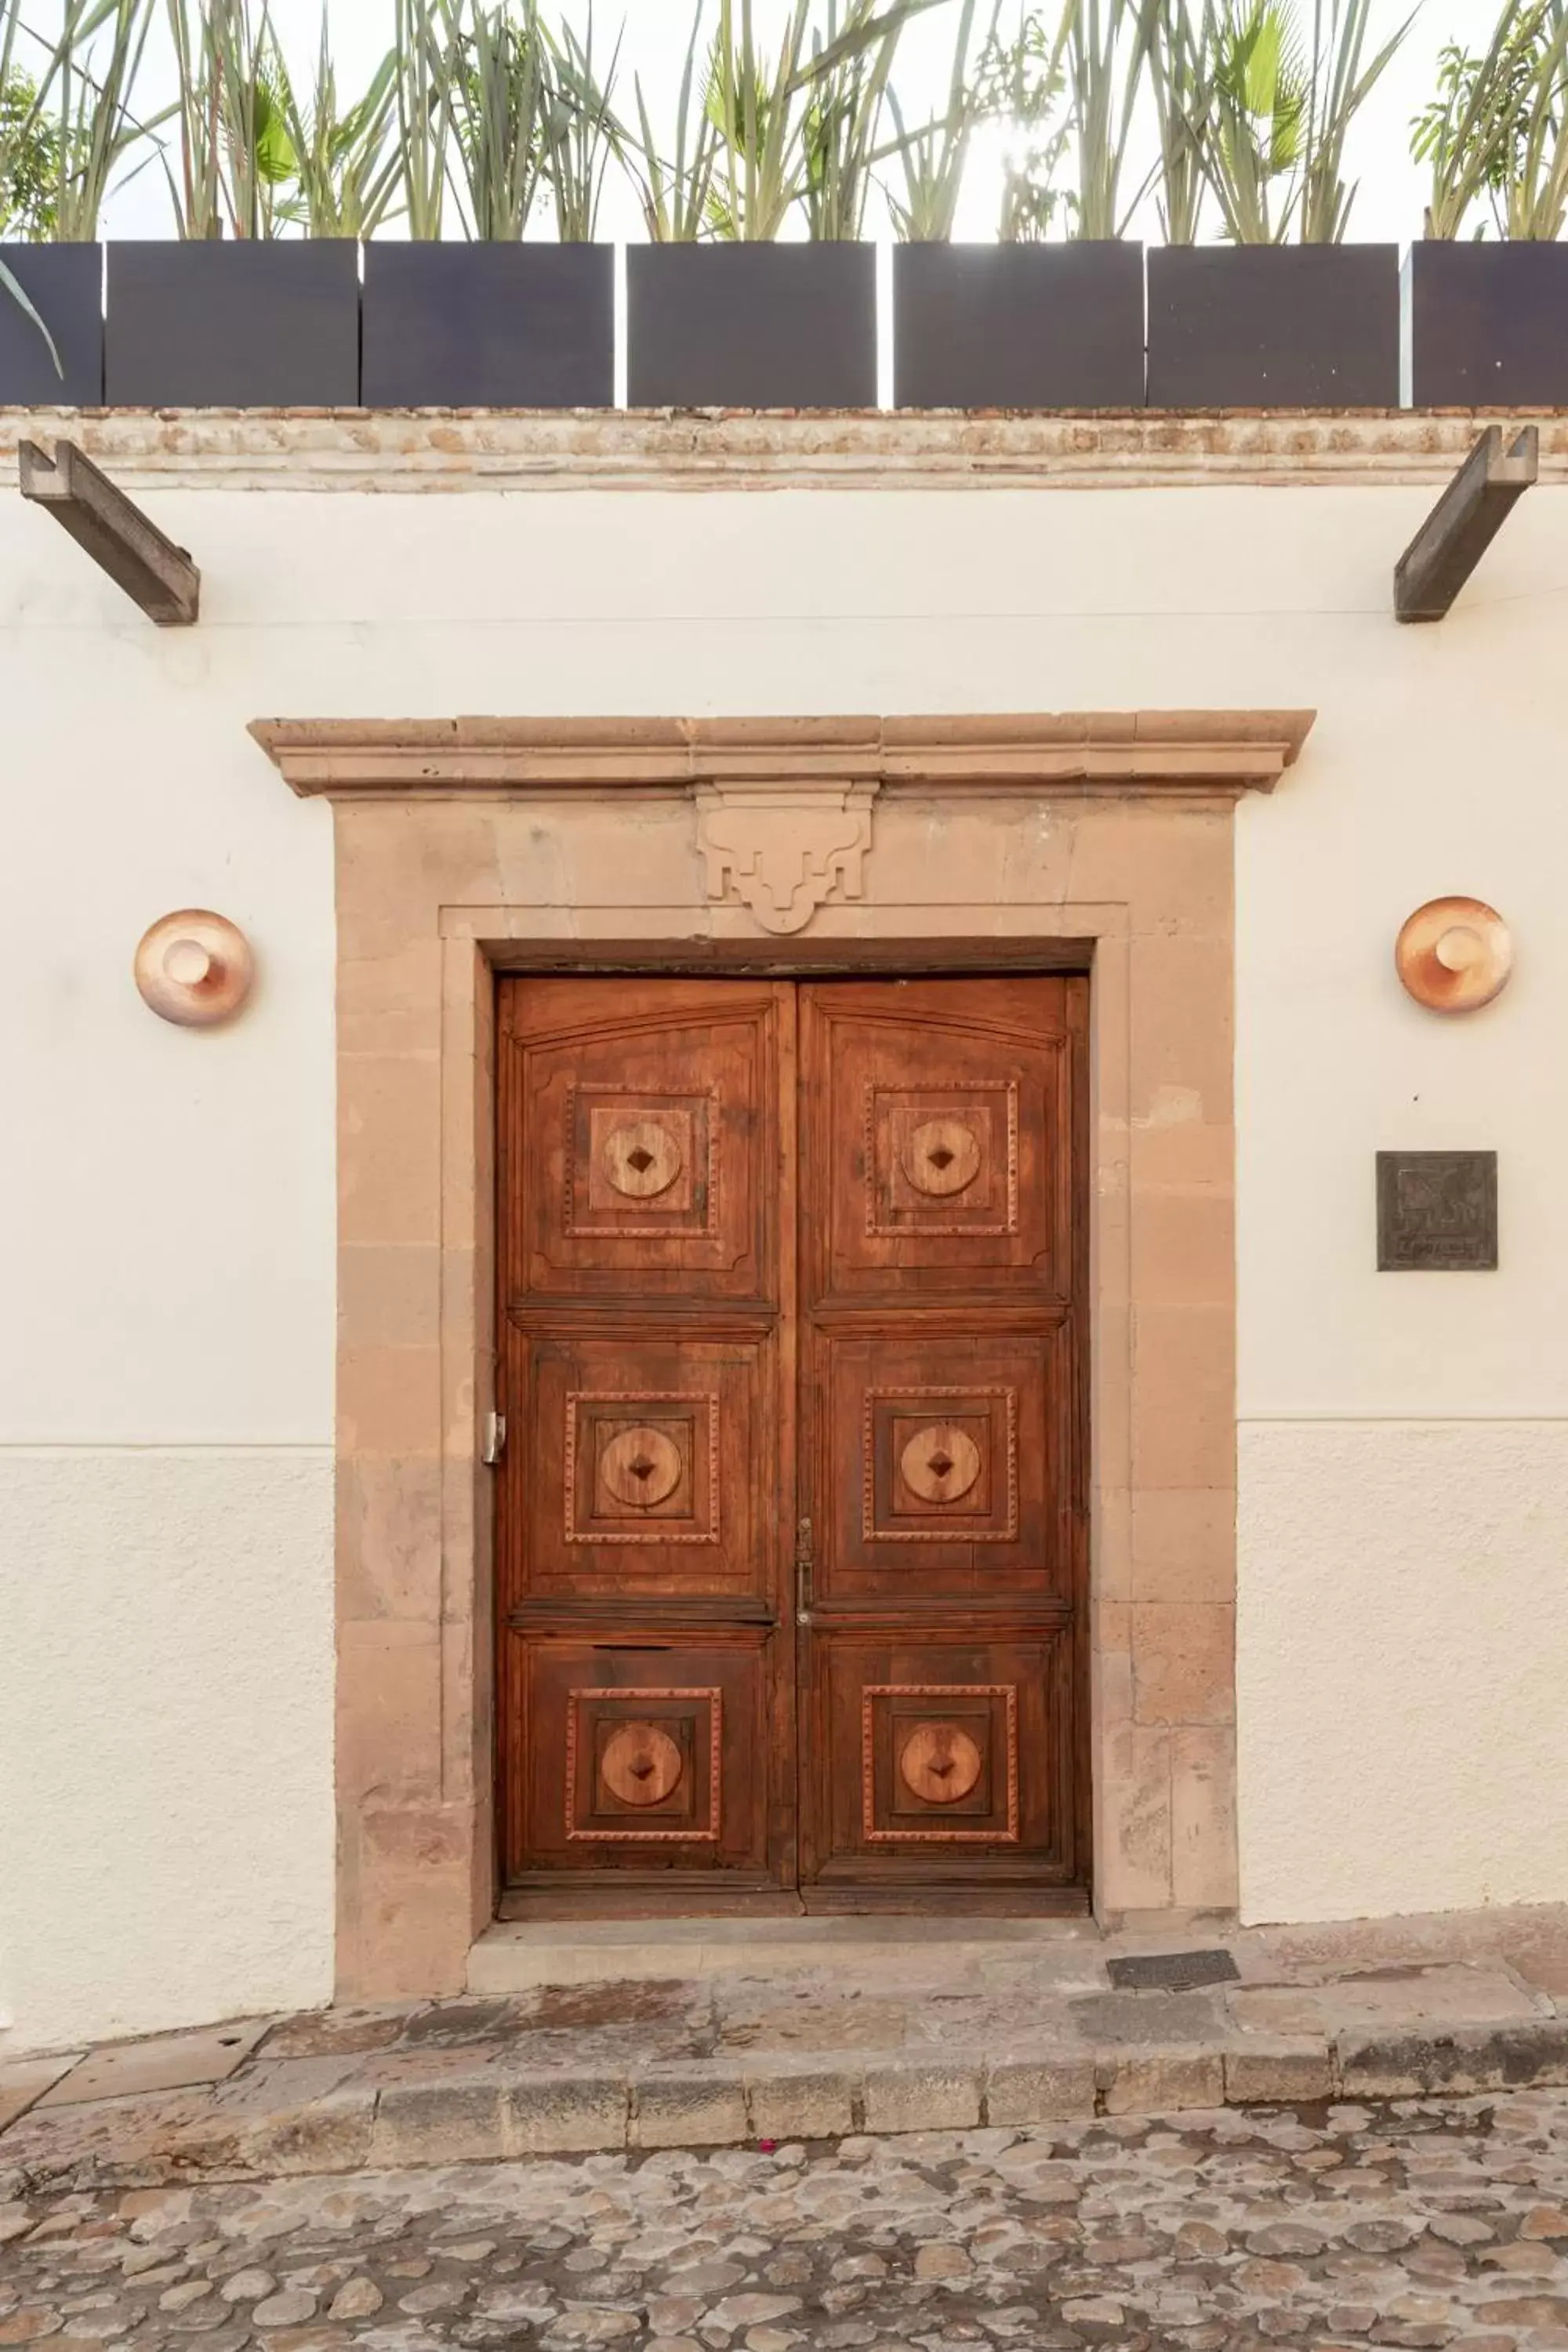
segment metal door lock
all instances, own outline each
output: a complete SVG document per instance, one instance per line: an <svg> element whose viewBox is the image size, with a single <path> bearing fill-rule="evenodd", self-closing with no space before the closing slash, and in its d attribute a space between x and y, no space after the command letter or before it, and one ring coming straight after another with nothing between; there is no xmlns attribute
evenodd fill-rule
<svg viewBox="0 0 1568 2352"><path fill-rule="evenodd" d="M480 1455L481 1462L486 1466L495 1467L500 1464L504 1454L507 1433L507 1423L504 1415L491 1411L485 1418Z"/></svg>

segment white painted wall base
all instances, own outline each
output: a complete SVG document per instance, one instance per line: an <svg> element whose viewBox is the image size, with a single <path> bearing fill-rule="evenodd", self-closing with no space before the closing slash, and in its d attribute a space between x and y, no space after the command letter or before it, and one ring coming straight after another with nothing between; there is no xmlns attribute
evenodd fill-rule
<svg viewBox="0 0 1568 2352"><path fill-rule="evenodd" d="M1239 1779L1243 1918L1255 1923L1560 1901L1568 1888L1568 1422L1294 1422L1245 1423L1240 1431Z"/></svg>
<svg viewBox="0 0 1568 2352"><path fill-rule="evenodd" d="M326 2000L332 1968L332 1474L327 1448L0 1450L0 1555L7 1563L5 1652L26 1673L6 1673L0 1717L0 2055Z"/></svg>

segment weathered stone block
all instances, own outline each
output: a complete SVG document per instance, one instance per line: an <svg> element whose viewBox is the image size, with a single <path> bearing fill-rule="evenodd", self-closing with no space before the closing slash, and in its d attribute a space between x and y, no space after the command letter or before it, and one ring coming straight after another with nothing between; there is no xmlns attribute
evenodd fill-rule
<svg viewBox="0 0 1568 2352"><path fill-rule="evenodd" d="M854 2103L860 2089L859 2076L847 2071L825 2069L748 2076L745 2084L752 2137L775 2140L839 2138L855 2129Z"/></svg>
<svg viewBox="0 0 1568 2352"><path fill-rule="evenodd" d="M1363 2097L1402 2097L1437 2090L1461 2095L1492 2089L1568 2083L1568 2017L1442 2034L1340 2035L1336 2047L1339 2081L1345 2094Z"/></svg>
<svg viewBox="0 0 1568 2352"><path fill-rule="evenodd" d="M245 2136L243 2153L247 2166L259 2173L302 2174L343 2172L360 2169L369 2163L376 2105L373 2091L348 2089L268 2118Z"/></svg>
<svg viewBox="0 0 1568 2352"><path fill-rule="evenodd" d="M440 2079L426 2084L406 2083L388 2085L380 2092L371 2138L369 2161L374 2168L497 2159L507 2154L502 2092L499 2080L493 2076L484 2080Z"/></svg>
<svg viewBox="0 0 1568 2352"><path fill-rule="evenodd" d="M504 2090L509 2155L539 2155L622 2148L627 2140L628 2092L623 2079L555 2074L510 2076Z"/></svg>
<svg viewBox="0 0 1568 2352"><path fill-rule="evenodd" d="M868 2068L865 2079L865 2129L869 2133L963 2129L978 2126L982 2118L982 2077L979 2066L948 2067L934 2065L879 2065Z"/></svg>
<svg viewBox="0 0 1568 2352"><path fill-rule="evenodd" d="M1257 2040L1223 2053L1225 2094L1226 2104L1294 2104L1332 2098L1335 2088L1334 2061L1326 2039L1302 2038L1273 2042Z"/></svg>
<svg viewBox="0 0 1568 2352"><path fill-rule="evenodd" d="M1096 2073L1092 2058L999 2060L987 2067L985 2078L986 2121L994 2126L1023 2125L1083 2114L1093 2114L1096 2096Z"/></svg>
<svg viewBox="0 0 1568 2352"><path fill-rule="evenodd" d="M1097 2080L1103 2091L1107 2114L1154 2114L1187 2108L1217 2108L1225 2104L1225 2065L1220 2050L1144 2049L1103 2054L1097 2066Z"/></svg>
<svg viewBox="0 0 1568 2352"><path fill-rule="evenodd" d="M743 2143L750 2136L744 2085L741 2076L674 2069L641 2074L633 2079L630 2145L643 2147L719 2145Z"/></svg>

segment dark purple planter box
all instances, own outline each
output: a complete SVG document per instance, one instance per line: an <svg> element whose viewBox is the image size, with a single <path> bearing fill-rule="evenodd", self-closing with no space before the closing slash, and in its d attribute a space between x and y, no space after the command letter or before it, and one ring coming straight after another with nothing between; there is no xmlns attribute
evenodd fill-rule
<svg viewBox="0 0 1568 2352"><path fill-rule="evenodd" d="M103 400L104 332L102 308L102 247L97 244L6 244L0 245L0 256L49 328L64 373L58 373L44 338L6 287L0 287L0 406L98 406Z"/></svg>
<svg viewBox="0 0 1568 2352"><path fill-rule="evenodd" d="M1415 406L1561 406L1568 404L1568 244L1425 240L1410 247L1404 280L1409 347L1409 397Z"/></svg>
<svg viewBox="0 0 1568 2352"><path fill-rule="evenodd" d="M875 405L877 395L875 248L860 243L769 243L633 245L627 251L628 401L632 406L694 406L857 408Z"/></svg>
<svg viewBox="0 0 1568 2352"><path fill-rule="evenodd" d="M1142 247L1135 243L1097 241L1049 245L907 244L894 250L894 405L900 407L1134 408L1144 402L1144 298Z"/></svg>
<svg viewBox="0 0 1568 2352"><path fill-rule="evenodd" d="M614 401L614 247L605 244L369 243L364 251L362 389L364 406L603 407Z"/></svg>
<svg viewBox="0 0 1568 2352"><path fill-rule="evenodd" d="M1303 407L1390 407L1400 399L1400 295L1398 250L1394 245L1158 247L1148 255L1148 402L1151 408Z"/></svg>
<svg viewBox="0 0 1568 2352"><path fill-rule="evenodd" d="M108 404L118 406L358 406L360 398L358 246L352 240L215 240L110 243L109 250L105 385Z"/></svg>

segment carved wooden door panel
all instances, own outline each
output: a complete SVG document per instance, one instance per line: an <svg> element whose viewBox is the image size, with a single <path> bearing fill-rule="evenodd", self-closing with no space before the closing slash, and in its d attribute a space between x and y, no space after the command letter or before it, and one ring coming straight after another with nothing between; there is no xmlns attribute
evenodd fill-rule
<svg viewBox="0 0 1568 2352"><path fill-rule="evenodd" d="M1088 1851L1079 1699L1083 1540L1080 1385L1083 1240L1077 1181L1087 983L1064 976L808 985L802 1003L801 1381L803 1474L811 1526L810 1588L802 1612L803 1890L812 1909L949 1903L1035 1909L1082 1904Z"/></svg>
<svg viewBox="0 0 1568 2352"><path fill-rule="evenodd" d="M502 1863L514 1902L651 1907L1079 1906L1088 1877L1081 1699L1083 1237L1079 1169L1086 982L1026 977L898 982L533 979L502 982L500 1027L500 1394L510 1429L498 1509Z"/></svg>
<svg viewBox="0 0 1568 2352"><path fill-rule="evenodd" d="M778 1632L793 1494L784 1302L793 1297L793 991L763 982L549 980L503 982L500 1023L500 1381L510 1427L498 1520L503 1875L514 1889L608 1884L626 1900L773 1889L794 1877L792 1642Z"/></svg>

